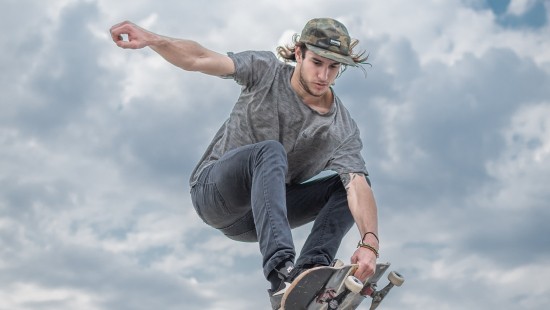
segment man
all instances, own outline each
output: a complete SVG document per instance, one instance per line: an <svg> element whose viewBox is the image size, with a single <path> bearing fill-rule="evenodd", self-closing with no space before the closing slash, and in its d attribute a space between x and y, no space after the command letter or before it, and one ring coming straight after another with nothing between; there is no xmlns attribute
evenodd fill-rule
<svg viewBox="0 0 550 310"><path fill-rule="evenodd" d="M229 117L220 128L193 172L190 180L192 201L197 213L205 223L219 230L231 239L248 242L259 242L265 276L271 284L270 299L274 309L278 309L282 295L290 281L305 269L320 265L329 265L334 258L343 238L355 222L362 238L350 262L360 265L355 275L363 281L374 273L379 245L378 236L377 209L364 161L360 153L362 147L358 127L331 87L339 74L348 66L357 66L367 60L351 51L358 41L351 39L345 26L334 19L320 18L308 21L299 37L295 36L293 46L278 48L279 56L290 62L295 62L295 66L278 61L274 53L252 51L222 55L205 48L196 42L157 35L129 22L120 23L111 28L112 38L119 47L136 49L148 46L171 63L187 71L198 71L206 74L233 79L242 86L241 94ZM296 261L291 229L313 221L312 230ZM305 182L319 173L328 170L337 174Z"/></svg>

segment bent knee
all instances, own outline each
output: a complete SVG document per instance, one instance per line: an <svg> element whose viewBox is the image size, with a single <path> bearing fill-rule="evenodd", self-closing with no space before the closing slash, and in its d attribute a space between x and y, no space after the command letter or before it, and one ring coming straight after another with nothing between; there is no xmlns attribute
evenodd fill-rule
<svg viewBox="0 0 550 310"><path fill-rule="evenodd" d="M264 150L276 153L284 153L286 156L286 152L283 145L278 141L274 140L268 140L258 143L257 145Z"/></svg>
<svg viewBox="0 0 550 310"><path fill-rule="evenodd" d="M275 157L281 159L285 162L287 161L287 155L286 151L284 147L280 142L273 140L267 140L257 144L258 154L262 157L266 158L267 157Z"/></svg>

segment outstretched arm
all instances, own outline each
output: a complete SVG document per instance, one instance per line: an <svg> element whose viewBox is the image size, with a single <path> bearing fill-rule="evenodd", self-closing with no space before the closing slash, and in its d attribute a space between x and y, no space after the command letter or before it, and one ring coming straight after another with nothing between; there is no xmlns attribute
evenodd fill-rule
<svg viewBox="0 0 550 310"><path fill-rule="evenodd" d="M235 69L233 61L226 55L220 54L210 50L191 40L177 39L159 35L144 29L128 21L111 26L110 32L113 40L119 47L127 49L137 49L149 47L160 55L169 62L176 66L188 71L196 71L211 75L220 76L230 75L234 73ZM123 38L123 35L127 35L129 40L125 41Z"/></svg>
<svg viewBox="0 0 550 310"><path fill-rule="evenodd" d="M354 275L363 281L375 273L376 267L377 252L379 248L378 233L378 229L377 208L373 193L364 175L356 173L351 173L341 177L347 192L348 204L361 236L363 238L361 242L368 245L364 247L358 247L350 261L360 266Z"/></svg>

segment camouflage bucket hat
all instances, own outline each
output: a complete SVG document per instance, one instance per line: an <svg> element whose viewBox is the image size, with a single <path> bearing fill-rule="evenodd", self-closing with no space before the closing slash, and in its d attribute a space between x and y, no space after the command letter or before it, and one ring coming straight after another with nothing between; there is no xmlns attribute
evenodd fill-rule
<svg viewBox="0 0 550 310"><path fill-rule="evenodd" d="M305 26L301 34L299 42L305 43L308 49L320 56L342 63L346 65L357 66L350 55L350 47L351 39L345 26L341 23L333 19L327 18L317 18L309 21Z"/></svg>

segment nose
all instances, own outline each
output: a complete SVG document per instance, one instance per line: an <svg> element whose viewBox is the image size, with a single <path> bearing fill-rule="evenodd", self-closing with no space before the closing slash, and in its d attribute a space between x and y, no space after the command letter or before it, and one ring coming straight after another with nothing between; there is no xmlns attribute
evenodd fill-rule
<svg viewBox="0 0 550 310"><path fill-rule="evenodd" d="M328 80L329 70L327 66L322 66L324 67L319 68L318 73L318 78L323 81L324 81Z"/></svg>

